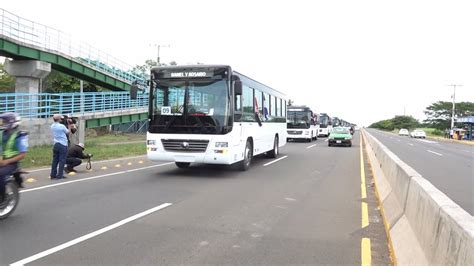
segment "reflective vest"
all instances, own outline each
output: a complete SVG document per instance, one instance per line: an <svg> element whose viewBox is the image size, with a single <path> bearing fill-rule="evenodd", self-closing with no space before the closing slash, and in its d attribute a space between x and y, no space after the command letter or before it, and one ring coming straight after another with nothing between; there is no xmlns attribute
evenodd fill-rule
<svg viewBox="0 0 474 266"><path fill-rule="evenodd" d="M18 137L19 133L19 131L14 131L9 137L6 143L3 147L3 159L8 159L16 156L20 153L17 147L16 146L16 138ZM2 137L2 142L3 140L3 135Z"/></svg>

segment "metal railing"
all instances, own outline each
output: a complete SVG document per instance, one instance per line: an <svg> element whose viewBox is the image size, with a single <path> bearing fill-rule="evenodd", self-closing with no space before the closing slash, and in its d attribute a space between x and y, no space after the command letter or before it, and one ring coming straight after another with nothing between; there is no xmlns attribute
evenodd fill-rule
<svg viewBox="0 0 474 266"><path fill-rule="evenodd" d="M93 114L105 112L124 110L142 109L148 107L148 93L138 93L136 101L131 99L129 92L102 92L96 93L89 92L85 93L40 93L36 94L22 93L0 93L0 113L7 112L14 112L19 114L24 118L48 118L57 113L65 115L74 116Z"/></svg>
<svg viewBox="0 0 474 266"><path fill-rule="evenodd" d="M78 40L74 40L71 35L50 27L20 17L0 8L0 34L23 44L64 55L77 62L90 66L93 68L109 74L130 83L134 81L144 84L147 77L132 71L134 67L84 42Z"/></svg>

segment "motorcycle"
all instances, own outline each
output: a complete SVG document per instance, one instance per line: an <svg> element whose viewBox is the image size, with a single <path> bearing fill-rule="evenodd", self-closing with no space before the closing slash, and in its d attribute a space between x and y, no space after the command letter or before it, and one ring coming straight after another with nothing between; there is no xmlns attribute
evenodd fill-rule
<svg viewBox="0 0 474 266"><path fill-rule="evenodd" d="M23 179L20 175L26 172L17 171L10 176L5 180L5 199L0 205L0 220L4 219L11 215L15 210L18 205L20 197L19 191L19 187L22 187L22 183Z"/></svg>

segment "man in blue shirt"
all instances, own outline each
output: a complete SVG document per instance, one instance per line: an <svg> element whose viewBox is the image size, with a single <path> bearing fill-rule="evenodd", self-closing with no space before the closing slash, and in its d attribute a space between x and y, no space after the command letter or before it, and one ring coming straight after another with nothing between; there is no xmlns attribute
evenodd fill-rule
<svg viewBox="0 0 474 266"><path fill-rule="evenodd" d="M51 179L58 179L67 178L63 174L65 164L67 155L68 141L67 135L71 131L67 128L61 122L64 117L58 114L55 114L53 117L54 122L51 126L51 129L53 137L54 144L53 149L53 155L52 166L50 176Z"/></svg>
<svg viewBox="0 0 474 266"><path fill-rule="evenodd" d="M27 133L19 130L18 127L21 122L20 116L14 113L6 113L0 114L0 151L1 156L0 165L0 207L5 199L5 180L8 176L13 174L18 167L20 161L25 157L28 150L28 138ZM17 181L20 186L21 186L21 181Z"/></svg>

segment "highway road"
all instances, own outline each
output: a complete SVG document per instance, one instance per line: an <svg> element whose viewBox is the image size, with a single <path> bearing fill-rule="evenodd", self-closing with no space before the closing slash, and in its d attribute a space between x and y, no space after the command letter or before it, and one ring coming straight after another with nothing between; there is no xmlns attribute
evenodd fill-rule
<svg viewBox="0 0 474 266"><path fill-rule="evenodd" d="M470 214L474 216L474 172L473 168L474 162L474 146L463 144L425 139L415 139L405 136L399 136L394 134L372 129L367 130L403 161L412 167L426 179Z"/></svg>
<svg viewBox="0 0 474 266"><path fill-rule="evenodd" d="M359 136L356 132L353 148L328 147L324 139L309 143L289 143L283 148L277 160L262 157L256 158L247 172L240 172L225 166L193 165L188 169L178 169L173 163L153 163L138 157L125 160L94 163L92 171L88 172L80 165L80 173L62 181L49 181L47 170L33 171L28 176L32 182L23 190L19 207L11 217L0 222L0 264L57 265L160 265L227 264L236 265L339 264L361 264L365 252L362 238L370 239L369 255L372 263L388 265L390 261L385 233L369 176L360 168L369 166L365 160L361 162ZM367 190L367 197L362 199L361 182ZM364 215L364 204L369 212Z"/></svg>

